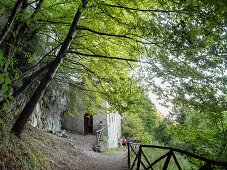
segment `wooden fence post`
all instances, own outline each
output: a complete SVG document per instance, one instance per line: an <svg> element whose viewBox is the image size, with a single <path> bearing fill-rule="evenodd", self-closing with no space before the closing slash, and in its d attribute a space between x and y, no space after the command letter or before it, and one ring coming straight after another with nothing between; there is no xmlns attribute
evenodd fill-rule
<svg viewBox="0 0 227 170"><path fill-rule="evenodd" d="M128 149L128 167L130 170L130 143L131 142L127 143Z"/></svg>
<svg viewBox="0 0 227 170"><path fill-rule="evenodd" d="M140 168L141 156L142 150L142 146L140 145L138 153L138 157L137 170L141 169Z"/></svg>

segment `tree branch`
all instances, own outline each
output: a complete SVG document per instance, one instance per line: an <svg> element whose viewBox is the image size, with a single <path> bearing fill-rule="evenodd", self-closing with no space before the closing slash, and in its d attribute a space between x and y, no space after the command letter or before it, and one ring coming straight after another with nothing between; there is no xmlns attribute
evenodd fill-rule
<svg viewBox="0 0 227 170"><path fill-rule="evenodd" d="M100 55L96 55L86 54L70 50L69 52L68 50L68 53L77 54L75 55L80 55L88 57L101 58L113 59L126 61L137 62L146 64L155 65L157 67L154 63L150 62L143 61L134 59L128 59L124 58L112 57Z"/></svg>
<svg viewBox="0 0 227 170"><path fill-rule="evenodd" d="M45 22L43 23L47 22L53 24L57 24L66 25L70 26L72 24L68 22L57 21L45 20L41 19L37 19L37 21L41 22ZM61 17L60 19L62 19Z"/></svg>
<svg viewBox="0 0 227 170"><path fill-rule="evenodd" d="M0 45L8 33L12 26L19 10L24 0L18 0L15 5L8 19L8 20L0 34Z"/></svg>
<svg viewBox="0 0 227 170"><path fill-rule="evenodd" d="M182 13L186 13L184 12L190 9L176 10L168 10L170 11L166 10L161 10L157 9L151 10L147 9L149 10L141 9L139 9L127 7L126 6L118 5L104 4L109 7L110 7L123 9L136 11L145 12L149 12L164 13L177 13L175 12Z"/></svg>
<svg viewBox="0 0 227 170"><path fill-rule="evenodd" d="M79 26L78 29L83 30L84 30L100 35L109 36L121 38L125 38L127 39L134 40L139 43L146 44L151 44L155 45L159 47L160 47L162 46L158 45L158 43L150 42L152 41L146 40L149 42L144 42L139 40L135 40L134 38L124 35L120 35L107 33L99 32L82 26ZM134 36L136 36L135 34ZM139 37L138 35L137 37Z"/></svg>
<svg viewBox="0 0 227 170"><path fill-rule="evenodd" d="M14 98L15 99L21 95L28 87L30 87L31 84L45 71L49 68L49 65L46 65L35 72L30 76L29 77L23 84L20 88L15 91L14 92L12 95ZM1 101L0 104L0 111L2 111L3 107L4 104L8 101L10 101L10 99L8 96L7 98Z"/></svg>
<svg viewBox="0 0 227 170"><path fill-rule="evenodd" d="M75 88L79 89L83 91L95 92L96 93L105 94L105 93L93 90L86 89L81 87L77 85L75 84L77 83L72 83L69 81L63 80L59 78L55 77L53 79L57 81L62 81L62 82L67 84Z"/></svg>
<svg viewBox="0 0 227 170"><path fill-rule="evenodd" d="M101 78L97 75L91 70L86 66L85 65L78 62L74 60L69 59L65 59L65 61L67 61L73 64L80 65L87 71L91 73L95 76L100 80L102 80L102 78Z"/></svg>
<svg viewBox="0 0 227 170"><path fill-rule="evenodd" d="M24 73L36 67L37 65L38 67L38 63L39 65L47 56L51 54L51 52L52 52L58 48L60 47L61 43L59 44L55 47L52 49L46 54L34 65L24 71Z"/></svg>

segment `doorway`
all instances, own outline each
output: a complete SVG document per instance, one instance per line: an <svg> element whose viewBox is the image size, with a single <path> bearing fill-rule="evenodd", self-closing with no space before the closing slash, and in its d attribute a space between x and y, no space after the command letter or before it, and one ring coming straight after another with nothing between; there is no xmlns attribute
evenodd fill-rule
<svg viewBox="0 0 227 170"><path fill-rule="evenodd" d="M87 113L85 114L84 115L84 134L87 135L88 134L92 134L93 132L93 116Z"/></svg>

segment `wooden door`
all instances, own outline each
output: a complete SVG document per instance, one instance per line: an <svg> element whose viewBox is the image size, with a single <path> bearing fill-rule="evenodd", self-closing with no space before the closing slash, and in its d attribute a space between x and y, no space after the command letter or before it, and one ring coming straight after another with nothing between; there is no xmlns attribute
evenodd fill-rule
<svg viewBox="0 0 227 170"><path fill-rule="evenodd" d="M93 116L91 114L88 121L88 133L92 134L93 132Z"/></svg>
<svg viewBox="0 0 227 170"><path fill-rule="evenodd" d="M87 112L85 115L84 113L84 134L86 135L90 133L92 134L93 132L93 116L88 114Z"/></svg>
<svg viewBox="0 0 227 170"><path fill-rule="evenodd" d="M88 119L88 114L84 114L84 133L85 135L88 134L88 125L89 119L88 121L89 117Z"/></svg>

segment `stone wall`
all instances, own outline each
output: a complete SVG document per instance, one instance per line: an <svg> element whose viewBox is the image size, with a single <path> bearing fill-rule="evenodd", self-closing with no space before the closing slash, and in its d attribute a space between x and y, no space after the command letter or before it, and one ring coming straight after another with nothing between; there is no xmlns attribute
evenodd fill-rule
<svg viewBox="0 0 227 170"><path fill-rule="evenodd" d="M84 134L84 113L79 113L73 116L73 117L67 114L66 113L63 117L62 115L62 128L67 130L81 134Z"/></svg>
<svg viewBox="0 0 227 170"><path fill-rule="evenodd" d="M77 107L74 109L74 113L70 113L73 115L70 115L67 113L63 115L62 116L62 128L74 132L81 134L84 134L84 114L86 110L84 106L84 102L82 98L83 94L81 91L77 90L76 89L76 94L77 94L74 99L75 101L73 102L76 102L74 107Z"/></svg>
<svg viewBox="0 0 227 170"><path fill-rule="evenodd" d="M65 93L63 92L57 91L59 90L48 89L43 96L36 106L29 121L29 123L35 127L41 128L41 129L57 131L61 130L61 116L66 110L69 103L69 101ZM27 100L25 95L20 96L15 102L11 104L11 108L10 110L11 114L17 116L21 112L25 105Z"/></svg>
<svg viewBox="0 0 227 170"><path fill-rule="evenodd" d="M52 89L48 89L42 98L38 103L35 108L31 117L29 123L36 127L43 129L55 131L59 131L62 129L73 131L84 135L84 113L88 110L84 107L82 98L80 93L77 93L76 100L77 101L76 108L76 112L73 116L67 115L66 111L70 101L69 100L65 93L57 90ZM96 131L100 129L100 121L102 121L102 126L106 128L107 143L107 147L110 148L118 147L118 141L121 136L121 116L117 113L112 112L108 114L106 110L100 110L99 114L93 116L93 134L96 134ZM22 95L14 104L14 110L10 110L16 115L21 112L26 102L26 97ZM108 103L106 102L104 104L108 109Z"/></svg>
<svg viewBox="0 0 227 170"><path fill-rule="evenodd" d="M102 127L105 127L107 131L107 115L105 114L108 114L103 111L99 111L101 112L97 115L94 115L93 118L93 131L95 132L100 129L100 121L102 121Z"/></svg>
<svg viewBox="0 0 227 170"><path fill-rule="evenodd" d="M69 101L67 97L64 92L62 92L55 90L50 90L46 92L44 96L36 106L31 117L30 122L34 127L36 127L48 130L60 131L61 129L61 115L66 111Z"/></svg>
<svg viewBox="0 0 227 170"><path fill-rule="evenodd" d="M118 143L121 136L121 117L118 112L116 113L112 113L114 112L107 114L107 122L108 126L107 124L108 129L107 134L108 132L108 146L109 148L113 148L118 147Z"/></svg>
<svg viewBox="0 0 227 170"><path fill-rule="evenodd" d="M96 131L100 129L100 121L102 121L102 127L105 127L107 139L106 144L108 148L111 148L118 147L118 143L121 136L121 116L117 113L119 112L113 112L109 113L105 110L100 110L98 115L93 115L93 134L96 134ZM83 106L83 102L81 102L77 104L77 114L75 114L73 118L72 116L65 114L62 118L62 127L67 130L68 130L82 134L84 134L84 114L86 110ZM105 104L107 108L108 106L107 102L103 104Z"/></svg>

